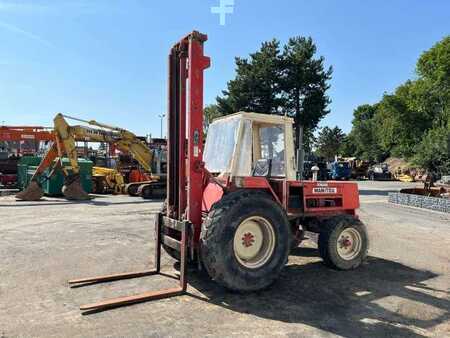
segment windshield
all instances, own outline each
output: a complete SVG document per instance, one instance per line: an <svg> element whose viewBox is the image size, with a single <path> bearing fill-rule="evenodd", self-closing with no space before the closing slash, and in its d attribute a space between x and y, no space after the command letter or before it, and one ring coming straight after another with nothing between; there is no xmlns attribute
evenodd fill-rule
<svg viewBox="0 0 450 338"><path fill-rule="evenodd" d="M284 134L284 130L283 126L278 126L260 127L260 135L261 157L263 159L271 159L272 161L271 176L285 176L285 153Z"/></svg>
<svg viewBox="0 0 450 338"><path fill-rule="evenodd" d="M233 154L234 149L237 138L237 133L240 120L239 118L232 118L234 119L219 120L212 123L208 129L207 139L205 147L204 158L205 165L209 172L218 173L228 172Z"/></svg>

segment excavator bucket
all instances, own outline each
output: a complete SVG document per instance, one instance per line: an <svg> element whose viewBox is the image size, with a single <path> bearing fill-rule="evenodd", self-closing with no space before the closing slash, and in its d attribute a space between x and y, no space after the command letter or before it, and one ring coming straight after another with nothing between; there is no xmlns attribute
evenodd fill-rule
<svg viewBox="0 0 450 338"><path fill-rule="evenodd" d="M43 195L43 191L39 184L35 181L31 181L27 188L24 190L18 193L15 197L20 200L29 201L36 201L41 199Z"/></svg>
<svg viewBox="0 0 450 338"><path fill-rule="evenodd" d="M88 193L85 192L81 185L80 175L76 175L67 179L66 180L65 184L62 189L62 192L65 197L69 200L87 200L91 199L91 198Z"/></svg>

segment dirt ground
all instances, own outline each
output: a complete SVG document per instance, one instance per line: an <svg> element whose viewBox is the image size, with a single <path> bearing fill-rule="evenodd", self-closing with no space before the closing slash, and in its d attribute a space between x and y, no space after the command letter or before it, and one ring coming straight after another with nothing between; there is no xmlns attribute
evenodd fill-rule
<svg viewBox="0 0 450 338"><path fill-rule="evenodd" d="M279 280L269 290L246 295L230 293L195 272L190 274L189 295L116 309L84 316L78 310L79 305L117 296L127 295L174 285L173 280L156 277L147 277L74 289L68 288L67 279L143 269L153 266L153 213L160 208L161 203L123 196L99 197L90 202L76 203L51 198L38 202L17 202L11 197L0 197L0 337L96 337L223 336L388 337L450 337L450 215L387 204L387 193L406 185L398 182L360 182L361 202L360 217L367 225L371 242L370 257L365 265L355 271L341 272L328 269L321 262L313 241L306 242L292 254ZM162 268L174 273L174 261L164 255Z"/></svg>

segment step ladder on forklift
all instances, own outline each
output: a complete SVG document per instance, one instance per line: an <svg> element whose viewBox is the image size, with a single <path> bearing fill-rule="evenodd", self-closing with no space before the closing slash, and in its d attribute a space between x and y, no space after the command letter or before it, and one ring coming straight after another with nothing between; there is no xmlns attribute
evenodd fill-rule
<svg viewBox="0 0 450 338"><path fill-rule="evenodd" d="M80 306L80 310L96 312L116 307L124 306L142 302L172 297L185 294L187 287L187 253L188 255L187 244L191 227L190 223L186 221L178 221L170 220L160 214L156 214L155 231L156 235L155 258L155 268L150 270L116 274L79 279L70 280L69 283L72 288L107 282L154 275L171 276L161 271L161 245L163 244L172 248L180 253L180 257L179 286L162 290L150 291L130 296L125 296ZM165 226L181 234L181 241L167 234L162 234L161 225L164 220Z"/></svg>

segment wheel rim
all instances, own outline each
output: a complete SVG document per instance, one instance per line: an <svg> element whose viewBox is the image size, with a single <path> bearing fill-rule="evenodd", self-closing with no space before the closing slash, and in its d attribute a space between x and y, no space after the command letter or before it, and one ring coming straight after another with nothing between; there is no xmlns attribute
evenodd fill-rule
<svg viewBox="0 0 450 338"><path fill-rule="evenodd" d="M253 216L246 219L238 226L234 236L233 246L235 256L239 263L245 267L251 269L255 269L261 267L270 259L274 251L275 245L275 233L272 224L264 218L259 216Z"/></svg>
<svg viewBox="0 0 450 338"><path fill-rule="evenodd" d="M352 228L345 228L340 234L337 241L337 251L340 257L345 260L351 260L358 256L361 250L362 245L362 241L360 233L356 229Z"/></svg>

